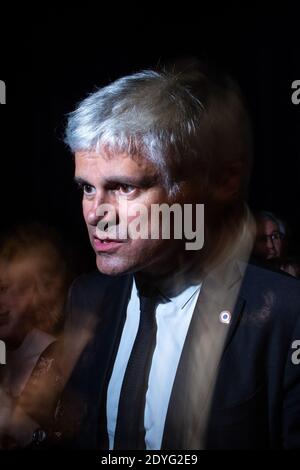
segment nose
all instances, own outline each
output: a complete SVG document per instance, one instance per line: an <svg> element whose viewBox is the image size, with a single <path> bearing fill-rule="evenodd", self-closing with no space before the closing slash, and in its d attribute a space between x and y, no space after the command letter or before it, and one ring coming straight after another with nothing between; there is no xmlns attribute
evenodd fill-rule
<svg viewBox="0 0 300 470"><path fill-rule="evenodd" d="M274 243L271 237L267 237L267 240L266 245L269 250L274 250Z"/></svg>
<svg viewBox="0 0 300 470"><path fill-rule="evenodd" d="M83 210L85 214L85 219L87 224L92 226L96 226L99 221L101 220L101 216L99 212L99 207L106 203L105 197L105 193L102 189L101 191L97 191L96 195L92 200L85 203L83 201Z"/></svg>
<svg viewBox="0 0 300 470"><path fill-rule="evenodd" d="M86 219L88 224L94 226L96 226L99 220L100 220L99 216L97 216L97 207L94 206L88 211Z"/></svg>
<svg viewBox="0 0 300 470"><path fill-rule="evenodd" d="M99 227L100 230L106 230L105 226L110 226L118 224L118 212L114 204L108 203L110 202L105 202L104 198L99 199L93 202L93 205L89 209L86 215L86 220L89 225Z"/></svg>

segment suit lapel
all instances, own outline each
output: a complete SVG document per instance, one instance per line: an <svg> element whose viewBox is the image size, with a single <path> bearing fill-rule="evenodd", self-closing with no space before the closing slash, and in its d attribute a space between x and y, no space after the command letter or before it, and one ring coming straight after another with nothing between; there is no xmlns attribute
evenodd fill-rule
<svg viewBox="0 0 300 470"><path fill-rule="evenodd" d="M205 431L217 373L220 362L233 337L239 322L244 305L244 299L237 297L243 277L237 263L230 263L217 269L204 279L185 342L179 363L170 399L163 436L162 449L200 449L205 447ZM224 310L231 313L231 323L222 322Z"/></svg>
<svg viewBox="0 0 300 470"><path fill-rule="evenodd" d="M122 333L132 286L132 276L126 276L120 288L113 289L113 292L107 292L103 302L102 308L106 309L105 314L105 320L103 323L104 327L99 326L95 336L97 344L96 345L97 351L96 355L97 359L97 363L96 368L99 380L93 405L93 410L100 409L100 416L97 416L97 420L95 428L95 434L99 439L97 443L97 448L107 449L108 445L106 407L107 391L109 382L119 345ZM118 292L118 296L114 295L114 292Z"/></svg>
<svg viewBox="0 0 300 470"><path fill-rule="evenodd" d="M76 448L92 448L108 449L106 410L106 397L108 384L121 336L132 286L132 276L123 276L117 279L96 278L93 285L79 291L74 302L77 310L76 317L84 319L84 324L81 320L68 334L68 341L67 346L69 350L74 350L74 345L80 343L80 349L75 355L76 363L69 384L65 393L64 408L62 420L72 422ZM69 403L76 403L70 408Z"/></svg>

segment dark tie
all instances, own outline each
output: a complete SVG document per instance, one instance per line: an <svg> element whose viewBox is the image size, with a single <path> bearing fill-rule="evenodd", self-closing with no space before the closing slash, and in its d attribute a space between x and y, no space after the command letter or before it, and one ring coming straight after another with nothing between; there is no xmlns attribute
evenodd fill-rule
<svg viewBox="0 0 300 470"><path fill-rule="evenodd" d="M140 295L140 318L138 330L125 373L120 395L114 443L114 449L129 450L145 449L144 413L146 394L151 363L156 341L156 329L155 308L159 303L163 301L157 292L146 296Z"/></svg>

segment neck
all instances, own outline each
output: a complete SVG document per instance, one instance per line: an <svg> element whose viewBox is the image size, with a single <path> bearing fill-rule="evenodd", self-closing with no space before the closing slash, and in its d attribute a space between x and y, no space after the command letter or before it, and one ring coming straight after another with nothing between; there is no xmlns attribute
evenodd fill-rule
<svg viewBox="0 0 300 470"><path fill-rule="evenodd" d="M159 265L150 269L141 271L136 274L137 279L143 282L154 285L162 290L164 294L171 297L178 294L192 285L197 285L213 270L235 259L243 260L247 262L252 248L253 240L253 220L249 210L246 208L243 216L236 220L227 220L219 223L218 231L215 227L206 230L204 248L198 251L190 251L178 250L169 254L168 260L165 258Z"/></svg>

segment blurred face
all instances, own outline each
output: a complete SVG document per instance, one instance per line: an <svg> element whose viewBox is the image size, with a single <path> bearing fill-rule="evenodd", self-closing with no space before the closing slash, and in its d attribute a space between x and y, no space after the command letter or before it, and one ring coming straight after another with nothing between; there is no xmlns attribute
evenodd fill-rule
<svg viewBox="0 0 300 470"><path fill-rule="evenodd" d="M34 286L31 278L28 274L33 268L28 259L10 262L0 262L0 339L6 341L8 345L22 342L27 333L32 327L32 307L34 296Z"/></svg>
<svg viewBox="0 0 300 470"><path fill-rule="evenodd" d="M75 156L75 179L83 190L83 214L87 227L91 244L96 254L96 261L98 269L105 274L112 275L140 271L155 273L162 272L174 255L179 246L178 240L146 239L141 238L133 239L128 231L128 226L137 217L141 215L137 208L141 205L149 210L149 228L151 223L150 216L151 205L164 203L171 204L175 202L181 203L183 199L182 195L172 200L159 180L157 171L152 163L142 159L134 159L125 154L115 155L110 158L101 153L88 152L77 152ZM108 223L110 228L115 230L116 235L112 236L98 233L97 225L100 221L102 226ZM108 212L99 216L99 209L104 204L108 204L114 208L114 214Z"/></svg>
<svg viewBox="0 0 300 470"><path fill-rule="evenodd" d="M283 246L283 242L281 234L279 232L279 228L277 224L271 220L262 219L257 226L257 235L254 247L254 251L256 255L263 259L267 260L280 257L282 253Z"/></svg>

